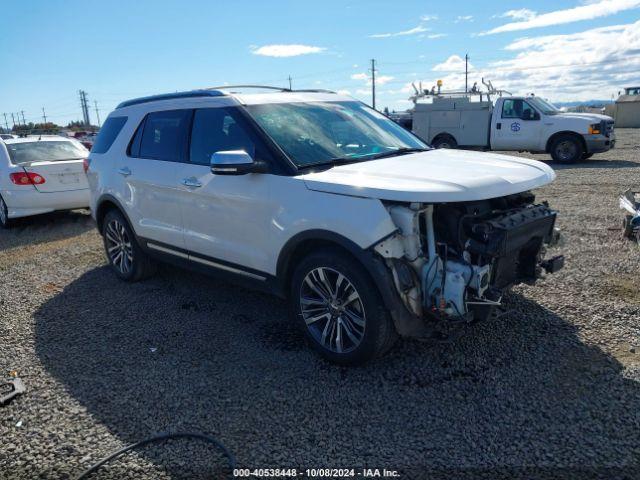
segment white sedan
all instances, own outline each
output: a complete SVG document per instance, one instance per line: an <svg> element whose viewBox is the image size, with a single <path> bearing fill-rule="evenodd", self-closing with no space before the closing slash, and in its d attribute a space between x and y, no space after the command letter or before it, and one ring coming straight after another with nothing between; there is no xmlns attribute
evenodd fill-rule
<svg viewBox="0 0 640 480"><path fill-rule="evenodd" d="M8 139L0 142L0 227L7 228L13 218L35 215L53 211L89 207L90 194L84 167L89 151L78 141L57 136L33 136L24 138Z"/></svg>

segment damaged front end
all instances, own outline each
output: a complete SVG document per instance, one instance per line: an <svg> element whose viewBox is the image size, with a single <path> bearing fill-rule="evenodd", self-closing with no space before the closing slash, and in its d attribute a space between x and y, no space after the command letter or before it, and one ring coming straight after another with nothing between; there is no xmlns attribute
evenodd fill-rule
<svg viewBox="0 0 640 480"><path fill-rule="evenodd" d="M623 234L626 238L637 241L640 246L640 192L635 192L628 188L620 197L619 200L620 208L627 212L623 220Z"/></svg>
<svg viewBox="0 0 640 480"><path fill-rule="evenodd" d="M374 246L375 252L382 257L393 278L394 285L405 307L415 319L454 322L469 322L486 318L500 302L504 290L518 283L533 283L543 272L552 273L563 267L565 257L559 256L543 260L545 245L555 243L558 234L555 228L556 213L545 204L534 204L535 197L529 191L520 194L480 201L442 204L400 203L387 203L386 208L399 231ZM405 334L412 329L400 328L400 333Z"/></svg>

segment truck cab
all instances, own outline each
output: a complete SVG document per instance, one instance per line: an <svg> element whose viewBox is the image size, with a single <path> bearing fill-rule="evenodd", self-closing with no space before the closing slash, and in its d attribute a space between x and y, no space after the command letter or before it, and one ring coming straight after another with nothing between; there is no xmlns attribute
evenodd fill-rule
<svg viewBox="0 0 640 480"><path fill-rule="evenodd" d="M588 113L569 113L560 110L550 103L538 97L530 96L526 97L501 97L497 99L491 116L490 139L490 149L495 150L515 150L539 153L544 152L550 153L556 161L568 163L588 158L595 153L605 152L615 145L615 136L613 132L613 118L604 115Z"/></svg>
<svg viewBox="0 0 640 480"><path fill-rule="evenodd" d="M595 153L605 152L615 146L612 117L590 113L572 113L564 112L542 98L534 96L494 96L495 102L491 97L494 92L469 94L462 92L458 94L426 94L413 97L414 102L412 131L435 148L456 148L509 151L528 151L534 153L549 153L555 161L566 163L576 162L590 157ZM425 103L417 100L428 99Z"/></svg>

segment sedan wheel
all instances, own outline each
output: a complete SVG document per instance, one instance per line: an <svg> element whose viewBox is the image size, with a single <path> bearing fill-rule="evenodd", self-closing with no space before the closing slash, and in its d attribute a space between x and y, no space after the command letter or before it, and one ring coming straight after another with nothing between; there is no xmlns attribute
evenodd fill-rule
<svg viewBox="0 0 640 480"><path fill-rule="evenodd" d="M321 345L328 350L339 354L351 352L359 346L364 338L366 322L365 312L361 297L352 283L342 273L330 268L320 267L314 269L307 274L302 284L299 297L302 316L312 337Z"/></svg>
<svg viewBox="0 0 640 480"><path fill-rule="evenodd" d="M9 226L8 209L2 197L0 195L0 227L1 227L5 228Z"/></svg>
<svg viewBox="0 0 640 480"><path fill-rule="evenodd" d="M126 276L131 272L133 261L133 247L127 231L122 223L116 219L111 219L107 225L105 231L105 244L110 262L120 273Z"/></svg>

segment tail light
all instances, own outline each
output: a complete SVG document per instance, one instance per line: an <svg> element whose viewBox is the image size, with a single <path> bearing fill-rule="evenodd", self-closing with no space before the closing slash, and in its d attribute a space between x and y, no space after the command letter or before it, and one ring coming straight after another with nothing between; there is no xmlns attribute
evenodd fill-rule
<svg viewBox="0 0 640 480"><path fill-rule="evenodd" d="M83 159L83 169L85 174L87 174L90 165L90 161L88 158L84 158L86 159Z"/></svg>
<svg viewBox="0 0 640 480"><path fill-rule="evenodd" d="M12 182L17 185L40 185L45 183L44 177L39 174L32 172L19 172L15 173L11 173L10 178Z"/></svg>

